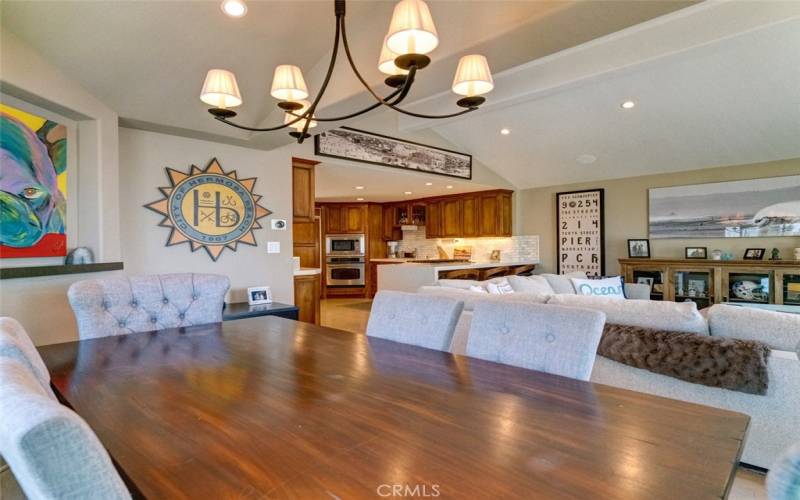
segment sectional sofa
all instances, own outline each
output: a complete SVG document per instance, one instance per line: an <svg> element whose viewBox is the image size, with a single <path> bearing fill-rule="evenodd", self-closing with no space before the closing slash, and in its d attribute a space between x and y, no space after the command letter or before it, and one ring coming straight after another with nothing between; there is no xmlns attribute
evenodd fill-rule
<svg viewBox="0 0 800 500"><path fill-rule="evenodd" d="M468 287L487 285L469 280L440 280L438 286L421 287L417 293L447 296L464 301L465 305L450 348L453 353L464 354L473 310L478 301L532 302L564 305L603 311L607 317L607 324L628 325L635 327L695 335L759 341L769 347L767 363L768 387L763 395L748 393L693 383L624 364L602 356L597 356L591 379L594 382L744 413L751 417L750 429L741 462L767 470L783 450L793 443L800 442L800 361L797 356L800 345L800 315L786 314L728 305L717 305L700 312L692 302L679 303L644 300L649 298L649 292L636 285L625 284L627 300L576 295L569 285L569 279L564 277L553 278L540 275L532 277L512 277L508 280L515 293L487 294L470 291Z"/></svg>

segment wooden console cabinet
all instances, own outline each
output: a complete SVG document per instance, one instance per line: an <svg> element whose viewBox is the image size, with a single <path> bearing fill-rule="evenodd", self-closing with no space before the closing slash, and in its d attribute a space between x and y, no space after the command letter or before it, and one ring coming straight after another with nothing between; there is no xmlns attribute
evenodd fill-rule
<svg viewBox="0 0 800 500"><path fill-rule="evenodd" d="M316 324L320 324L320 316L321 274L314 274L312 275L298 275L294 277L294 302L299 310L298 320L301 321Z"/></svg>
<svg viewBox="0 0 800 500"><path fill-rule="evenodd" d="M800 305L800 261L737 260L731 261L696 259L628 259L619 259L621 274L627 282L634 283L652 281L653 285L651 298L657 300L682 301L690 300L697 303L699 308L706 307L716 303L733 302L763 304L785 304Z"/></svg>

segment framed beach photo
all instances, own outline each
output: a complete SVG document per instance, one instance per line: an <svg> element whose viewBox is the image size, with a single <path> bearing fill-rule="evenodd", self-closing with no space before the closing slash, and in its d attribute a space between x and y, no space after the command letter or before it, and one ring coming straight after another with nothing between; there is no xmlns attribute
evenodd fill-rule
<svg viewBox="0 0 800 500"><path fill-rule="evenodd" d="M650 258L650 246L649 239L628 239L628 258Z"/></svg>
<svg viewBox="0 0 800 500"><path fill-rule="evenodd" d="M247 292L248 294L248 301L249 305L253 305L266 304L272 303L272 297L270 287L264 286L258 287L249 287Z"/></svg>
<svg viewBox="0 0 800 500"><path fill-rule="evenodd" d="M764 256L766 248L746 248L743 258L745 260L762 260Z"/></svg>
<svg viewBox="0 0 800 500"><path fill-rule="evenodd" d="M707 259L707 247L685 247L685 259Z"/></svg>

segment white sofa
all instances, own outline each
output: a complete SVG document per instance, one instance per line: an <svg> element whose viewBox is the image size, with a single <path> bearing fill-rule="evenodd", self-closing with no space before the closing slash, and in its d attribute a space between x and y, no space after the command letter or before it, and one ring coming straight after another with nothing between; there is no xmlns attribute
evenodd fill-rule
<svg viewBox="0 0 800 500"><path fill-rule="evenodd" d="M601 356L597 357L591 378L594 382L744 413L751 417L750 428L741 461L747 464L767 469L789 444L800 441L800 364L797 351L800 345L800 316L718 304L707 310L707 318L697 310L694 303L610 299L578 296L573 294L515 293L504 295L487 295L469 291L446 282L437 286L421 287L418 293L449 296L466 302L451 345L451 352L465 354L472 311L476 303L483 300L533 302L555 304L605 311L609 322L698 334L763 341L772 349L768 363L769 387L766 395L756 395L696 384L622 364Z"/></svg>

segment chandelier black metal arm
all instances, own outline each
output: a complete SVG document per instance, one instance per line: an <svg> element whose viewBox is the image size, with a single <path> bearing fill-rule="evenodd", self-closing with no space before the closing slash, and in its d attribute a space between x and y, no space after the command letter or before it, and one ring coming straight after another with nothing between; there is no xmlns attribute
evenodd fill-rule
<svg viewBox="0 0 800 500"><path fill-rule="evenodd" d="M336 25L333 48L329 64L321 86L314 100L302 114L295 113L303 107L299 102L283 101L277 105L294 119L277 126L263 128L240 125L229 120L237 115L235 111L222 108L213 108L208 110L216 120L239 129L255 132L266 132L284 129L304 120L302 131L289 132L300 143L310 136L307 132L312 121L325 122L341 121L359 116L380 107L384 106L406 115L426 119L440 119L456 117L474 111L486 100L482 97L476 96L462 98L456 103L465 110L453 113L441 115L429 115L405 110L397 106L406 98L415 80L417 70L429 65L430 60L427 56L418 54L409 54L396 58L395 65L408 70L407 75L397 75L387 78L386 84L397 88L384 98L378 95L365 80L357 68L351 53L346 33L345 14L345 0L335 0ZM315 117L314 113L330 82L337 58L340 38L350 67L363 87L372 95L376 102L360 110L344 115L333 117Z"/></svg>

